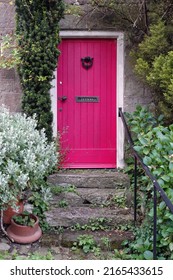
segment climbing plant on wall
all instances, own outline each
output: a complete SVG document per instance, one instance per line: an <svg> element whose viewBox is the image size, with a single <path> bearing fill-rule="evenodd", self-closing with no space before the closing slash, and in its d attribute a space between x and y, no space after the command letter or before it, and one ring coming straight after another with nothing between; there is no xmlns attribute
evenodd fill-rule
<svg viewBox="0 0 173 280"><path fill-rule="evenodd" d="M22 107L24 112L29 116L36 114L38 121L38 129L44 128L49 141L52 137L52 124L53 116L51 110L51 100L50 96L51 82L53 78L53 73L56 67L59 53L57 46L59 42L59 20L63 17L64 5L63 0L15 0L16 12L16 31L17 39L20 55L20 63L18 67L18 70L23 90Z"/></svg>
<svg viewBox="0 0 173 280"><path fill-rule="evenodd" d="M172 0L149 0L136 1L130 0L119 1L117 0L89 0L94 10L89 14L92 14L96 11L100 11L102 18L106 22L110 21L121 30L125 30L127 47L131 47L132 60L134 63L135 72L143 83L149 86L153 93L153 100L156 105L156 110L157 114L163 113L165 116L165 123L169 124L173 122L173 66L173 24L172 26L173 18L173 4Z"/></svg>
<svg viewBox="0 0 173 280"><path fill-rule="evenodd" d="M143 40L138 46L138 49L131 52L136 61L135 62L135 71L139 76L145 82L152 88L155 93L155 101L158 106L157 107L158 112L162 112L165 116L166 120L166 123L171 124L173 120L172 116L173 114L173 58L173 50L172 45L173 39L172 35L173 33L173 29L168 27L166 23L162 21L158 21L157 24L150 25L150 35L146 35Z"/></svg>

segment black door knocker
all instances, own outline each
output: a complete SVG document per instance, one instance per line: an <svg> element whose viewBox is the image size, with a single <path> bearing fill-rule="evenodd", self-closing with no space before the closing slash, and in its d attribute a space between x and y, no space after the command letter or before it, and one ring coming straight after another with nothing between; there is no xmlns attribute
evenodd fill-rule
<svg viewBox="0 0 173 280"><path fill-rule="evenodd" d="M92 67L93 63L93 59L95 58L92 58L88 56L88 57L81 58L82 64L83 67L87 70Z"/></svg>

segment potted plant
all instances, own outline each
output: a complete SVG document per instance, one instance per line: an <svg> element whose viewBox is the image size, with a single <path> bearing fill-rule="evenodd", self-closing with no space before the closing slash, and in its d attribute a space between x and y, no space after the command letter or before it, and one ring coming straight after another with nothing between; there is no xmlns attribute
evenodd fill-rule
<svg viewBox="0 0 173 280"><path fill-rule="evenodd" d="M16 209L16 202L22 198L27 194L37 193L41 194L44 202L49 196L49 188L46 182L48 175L51 174L57 165L57 157L56 144L53 142L48 142L44 130L37 130L37 123L36 116L28 117L26 115L18 113L12 114L4 107L0 107L0 199L1 221L1 227L5 233L3 226L3 211L8 208L9 205Z"/></svg>
<svg viewBox="0 0 173 280"><path fill-rule="evenodd" d="M42 233L39 223L38 217L31 213L24 211L24 212L13 216L11 220L11 224L10 225L7 229L7 233L9 238L14 241L21 244L26 244L31 243L36 241L41 237Z"/></svg>
<svg viewBox="0 0 173 280"><path fill-rule="evenodd" d="M15 214L22 213L24 209L24 201L21 199L20 199L16 201L16 203L15 207L11 205L8 206L7 209L6 208L3 212L3 223L7 225L11 223L11 219Z"/></svg>

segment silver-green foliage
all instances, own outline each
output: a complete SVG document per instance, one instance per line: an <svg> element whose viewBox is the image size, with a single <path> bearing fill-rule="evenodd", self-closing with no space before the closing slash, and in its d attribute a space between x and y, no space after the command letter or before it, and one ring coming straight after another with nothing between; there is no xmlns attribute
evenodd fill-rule
<svg viewBox="0 0 173 280"><path fill-rule="evenodd" d="M22 192L28 189L34 191L42 189L43 196L48 196L43 194L47 191L44 183L45 179L53 170L57 163L57 154L54 142L48 143L44 130L39 131L36 129L37 125L37 122L35 118L27 117L19 113L15 114L11 114L6 108L2 107L0 109L0 205L1 207L21 196Z"/></svg>

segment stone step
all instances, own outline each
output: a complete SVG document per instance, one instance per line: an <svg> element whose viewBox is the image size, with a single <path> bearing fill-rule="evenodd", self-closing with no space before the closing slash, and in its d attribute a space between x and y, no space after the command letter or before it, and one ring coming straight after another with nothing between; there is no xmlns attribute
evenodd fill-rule
<svg viewBox="0 0 173 280"><path fill-rule="evenodd" d="M99 245L102 250L108 250L121 249L122 247L122 242L125 240L132 241L134 238L133 232L129 231L112 230L106 231L101 230L95 231L87 231L79 230L77 231L65 230L61 233L50 232L48 233L43 235L40 241L41 246L45 246L49 247L53 245L54 246L59 246L72 248L74 244L74 242L76 242L80 236L87 235L92 236L95 241L97 245ZM109 239L109 243L106 247L105 241Z"/></svg>
<svg viewBox="0 0 173 280"><path fill-rule="evenodd" d="M112 208L105 207L107 208L94 207L96 208L90 207L72 207L58 208L52 207L49 211L45 212L47 223L52 227L59 227L68 228L76 225L77 224L84 225L88 224L91 220L96 220L101 218L105 218L105 223L106 225L114 228L119 226L122 225L126 225L132 222L133 220L133 216L130 208L120 208L116 207Z"/></svg>
<svg viewBox="0 0 173 280"><path fill-rule="evenodd" d="M86 188L91 188L110 189L108 188L115 189L125 189L129 188L130 183L129 178L127 175L121 172L112 171L106 170L81 170L83 171L77 170L62 170L55 174L51 175L50 175L48 180L50 184L57 185L62 184L62 183L74 185L75 187Z"/></svg>
<svg viewBox="0 0 173 280"><path fill-rule="evenodd" d="M70 186L67 184L60 185L58 187L54 187L53 190L54 194L51 200L51 207L59 207L62 201L66 202L66 206L71 206L86 207L90 205L91 207L91 204L95 206L105 206L112 205L123 206L123 204L129 207L132 203L132 195L130 191L122 189L108 189L88 188L90 189L84 188L70 189ZM55 193L58 191L58 194Z"/></svg>
<svg viewBox="0 0 173 280"><path fill-rule="evenodd" d="M62 229L64 230L52 240L57 241L60 246L71 247L80 235L91 234L95 240L99 244L104 237L109 238L111 249L120 248L122 241L126 239L132 240L134 235L130 232L119 231L133 223L133 216L131 208L132 202L132 195L129 188L130 185L128 176L120 172L115 172L115 170L63 170L55 174L54 174L49 177L49 182L52 186L53 196L50 205L51 205L50 210L46 212L46 219L50 227ZM51 234L48 239L44 238L42 242L49 242L51 239ZM96 231L90 231L94 228ZM122 201L124 205L120 205ZM123 206L125 208L119 208Z"/></svg>

